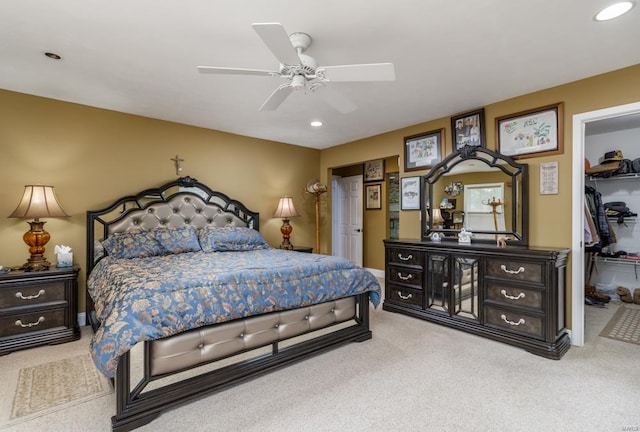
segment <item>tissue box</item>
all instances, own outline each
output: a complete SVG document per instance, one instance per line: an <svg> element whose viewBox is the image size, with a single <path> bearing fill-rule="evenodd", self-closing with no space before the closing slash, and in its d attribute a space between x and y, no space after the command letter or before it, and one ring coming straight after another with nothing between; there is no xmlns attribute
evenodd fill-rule
<svg viewBox="0 0 640 432"><path fill-rule="evenodd" d="M69 252L71 253L60 253L56 255L57 257L57 267L61 268L64 267L72 267L73 263L73 253Z"/></svg>

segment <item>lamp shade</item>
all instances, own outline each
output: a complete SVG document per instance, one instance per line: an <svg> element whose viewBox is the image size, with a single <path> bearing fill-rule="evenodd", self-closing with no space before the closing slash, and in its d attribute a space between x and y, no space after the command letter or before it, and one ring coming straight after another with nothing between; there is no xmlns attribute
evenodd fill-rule
<svg viewBox="0 0 640 432"><path fill-rule="evenodd" d="M53 186L39 185L26 185L22 198L17 207L9 217L12 218L32 218L37 219L43 217L65 217L69 216L62 208L56 197Z"/></svg>
<svg viewBox="0 0 640 432"><path fill-rule="evenodd" d="M273 215L273 217L284 218L282 219L287 219L291 217L299 217L300 215L295 208L293 203L293 199L290 197L285 196L285 197L280 198L278 206Z"/></svg>

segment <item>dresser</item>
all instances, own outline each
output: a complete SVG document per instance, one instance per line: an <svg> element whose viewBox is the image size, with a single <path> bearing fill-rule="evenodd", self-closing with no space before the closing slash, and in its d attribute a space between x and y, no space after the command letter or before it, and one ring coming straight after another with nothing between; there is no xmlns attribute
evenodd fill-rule
<svg viewBox="0 0 640 432"><path fill-rule="evenodd" d="M81 336L77 320L77 309L78 268L70 267L68 268L53 268L49 270L32 272L14 271L0 275L0 356L21 349L47 344L55 344L76 340Z"/></svg>
<svg viewBox="0 0 640 432"><path fill-rule="evenodd" d="M493 244L460 244L454 241L437 242L414 240L385 240L385 299L382 309L426 320L523 348L531 353L552 359L560 359L570 347L565 314L566 266L569 250L516 246L498 247Z"/></svg>

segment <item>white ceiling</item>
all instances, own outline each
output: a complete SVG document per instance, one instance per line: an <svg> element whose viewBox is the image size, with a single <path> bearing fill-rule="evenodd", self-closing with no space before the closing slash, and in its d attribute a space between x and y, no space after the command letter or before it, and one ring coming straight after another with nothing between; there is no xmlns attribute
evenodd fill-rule
<svg viewBox="0 0 640 432"><path fill-rule="evenodd" d="M280 0L107 0L3 0L0 4L0 88L45 97L275 141L321 149L473 109L505 99L640 63L640 6L615 21L596 23L592 16L612 0L327 0L320 2ZM288 32L307 32L314 40L307 52L322 65L391 62L395 64L396 82L332 83L334 88L360 107L350 114L339 114L316 95L294 92L275 112L261 112L257 109L283 80L271 77L202 75L195 68L200 65L276 70L279 63L250 26L257 22L280 22ZM63 56L56 62L42 55L49 50ZM322 119L324 128L310 128L310 120Z"/></svg>

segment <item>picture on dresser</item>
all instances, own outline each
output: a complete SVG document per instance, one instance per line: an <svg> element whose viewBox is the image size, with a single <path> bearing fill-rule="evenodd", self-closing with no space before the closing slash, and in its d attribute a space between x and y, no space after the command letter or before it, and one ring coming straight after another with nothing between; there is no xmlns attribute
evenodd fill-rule
<svg viewBox="0 0 640 432"><path fill-rule="evenodd" d="M451 119L453 150L460 150L465 146L482 147L486 147L485 141L484 118L484 109L482 108L477 110L454 116Z"/></svg>

